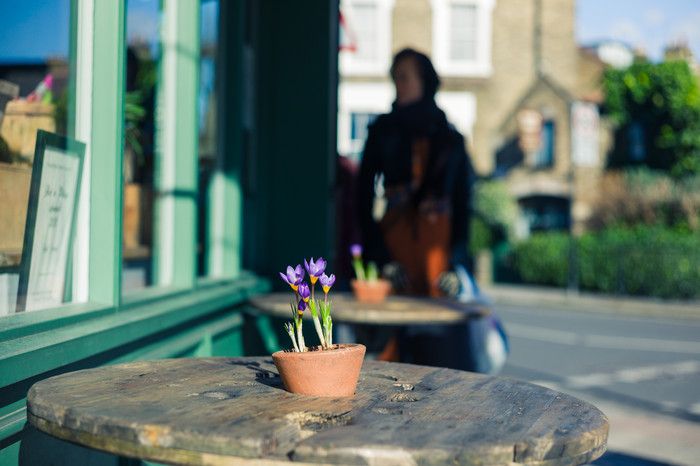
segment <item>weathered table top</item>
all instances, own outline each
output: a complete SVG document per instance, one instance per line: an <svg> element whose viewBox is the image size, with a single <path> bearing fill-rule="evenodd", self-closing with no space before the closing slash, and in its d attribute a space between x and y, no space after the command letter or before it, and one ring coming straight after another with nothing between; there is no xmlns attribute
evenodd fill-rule
<svg viewBox="0 0 700 466"><path fill-rule="evenodd" d="M448 299L391 295L382 303L370 303L357 301L351 292L332 293L332 304L331 315L334 322L382 325L448 324L464 322L474 318L488 315L490 311L485 302L479 301L463 303ZM256 295L249 299L249 304L255 309L265 314L286 318L291 318L290 303L295 299L292 291ZM303 317L311 319L311 312L306 312Z"/></svg>
<svg viewBox="0 0 700 466"><path fill-rule="evenodd" d="M365 360L355 396L336 398L314 398L285 392L270 357L241 358L191 358L129 363L74 372L42 380L31 387L27 399L29 423L50 435L96 449L130 457L179 464L225 464L250 461L259 464L301 462L348 464L579 464L592 461L605 451L608 432L608 420L597 408L581 400L542 387L512 380L449 369Z"/></svg>

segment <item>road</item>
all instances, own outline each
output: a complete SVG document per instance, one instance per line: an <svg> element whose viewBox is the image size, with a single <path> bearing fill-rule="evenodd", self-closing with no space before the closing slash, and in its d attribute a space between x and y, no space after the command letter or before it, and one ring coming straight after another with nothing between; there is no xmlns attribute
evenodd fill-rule
<svg viewBox="0 0 700 466"><path fill-rule="evenodd" d="M695 318L691 318L681 312L672 312L662 302L646 302L635 306L621 300L571 299L547 299L541 295L520 296L516 293L503 293L496 287L484 293L494 301L494 309L502 321L509 336L510 352L507 364L499 375L524 380L565 392L591 402L605 412L611 423L608 453L594 464L607 465L700 464L700 332L700 307ZM620 311L631 307L640 309L639 313ZM696 309L691 305L679 310L692 312Z"/></svg>

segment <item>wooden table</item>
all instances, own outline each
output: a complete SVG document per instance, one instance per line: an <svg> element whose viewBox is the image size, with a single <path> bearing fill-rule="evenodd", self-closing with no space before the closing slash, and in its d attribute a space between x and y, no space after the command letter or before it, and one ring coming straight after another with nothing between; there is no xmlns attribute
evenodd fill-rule
<svg viewBox="0 0 700 466"><path fill-rule="evenodd" d="M369 303L357 301L352 293L341 292L331 294L332 305L331 314L334 322L377 325L453 324L488 315L490 311L485 301L476 301L469 303L462 303L448 299L391 295L382 303ZM292 291L263 294L254 296L248 300L253 309L268 315L285 318L291 318L290 303L295 299ZM311 319L310 312L305 312L304 317Z"/></svg>
<svg viewBox="0 0 700 466"><path fill-rule="evenodd" d="M180 464L229 464L233 462L264 464L299 462L346 464L531 464L564 465L588 463L605 452L609 421L595 406L567 395L523 382L455 370L377 361L365 361L355 396L338 398L318 398L286 393L269 356L241 358L191 358L129 363L74 372L39 381L30 388L27 400L29 423L50 435L88 447L128 457Z"/></svg>

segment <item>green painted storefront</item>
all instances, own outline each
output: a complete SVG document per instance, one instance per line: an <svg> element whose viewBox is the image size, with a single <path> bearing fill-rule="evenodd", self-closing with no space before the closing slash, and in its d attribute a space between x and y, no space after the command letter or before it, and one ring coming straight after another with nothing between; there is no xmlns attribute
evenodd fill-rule
<svg viewBox="0 0 700 466"><path fill-rule="evenodd" d="M268 322L254 319L246 313L246 297L277 287L277 272L305 257L322 255L333 260L333 197L336 144L337 34L338 5L336 1L230 0L220 1L218 76L220 80L218 157L219 169L206 193L198 193L197 166L197 101L200 25L198 0L162 0L164 26L161 33L164 46L162 70L163 112L162 148L168 152L168 180L157 207L170 213L160 225L171 230L170 240L154 253L154 283L167 274L167 283L124 298L121 293L122 241L122 174L124 107L125 0L72 0L71 53L77 56L76 137L89 145L89 213L87 301L45 310L14 314L0 318L0 464L135 464L139 462L88 451L40 434L26 424L25 396L30 386L38 380L67 371L128 361L193 356L263 354L275 345ZM208 205L205 268L203 276L197 272L197 219L202 195Z"/></svg>

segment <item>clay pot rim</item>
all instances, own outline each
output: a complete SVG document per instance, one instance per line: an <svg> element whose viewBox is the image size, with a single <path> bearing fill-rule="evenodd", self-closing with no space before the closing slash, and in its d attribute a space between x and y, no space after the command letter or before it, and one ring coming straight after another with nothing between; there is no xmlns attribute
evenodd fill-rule
<svg viewBox="0 0 700 466"><path fill-rule="evenodd" d="M272 357L297 357L310 355L314 355L314 357L324 357L330 355L336 355L341 352L366 351L365 345L357 343L343 343L339 344L334 344L334 349L330 350L317 350L302 352L297 352L292 349L280 350L272 353ZM308 348L320 348L320 345L316 345Z"/></svg>
<svg viewBox="0 0 700 466"><path fill-rule="evenodd" d="M351 279L351 285L354 284L369 286L378 287L391 287L391 284L388 279L380 278L374 282L370 282L366 280Z"/></svg>

